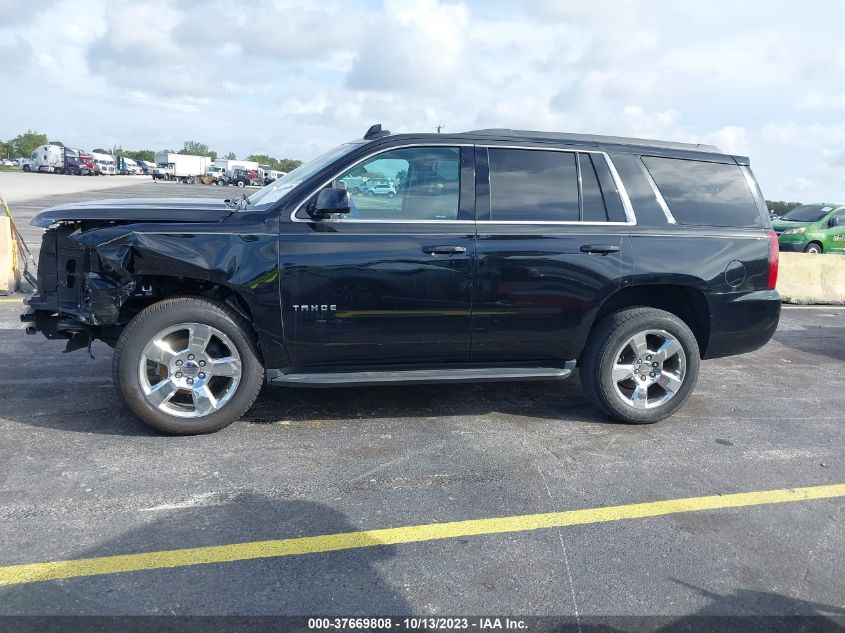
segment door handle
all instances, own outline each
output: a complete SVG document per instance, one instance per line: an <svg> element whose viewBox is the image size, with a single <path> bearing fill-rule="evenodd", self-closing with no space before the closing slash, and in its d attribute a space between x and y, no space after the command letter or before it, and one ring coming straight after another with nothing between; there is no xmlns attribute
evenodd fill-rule
<svg viewBox="0 0 845 633"><path fill-rule="evenodd" d="M464 253L467 251L466 247L460 246L443 246L436 245L432 246L425 246L421 249L424 253L433 254L442 254L447 255Z"/></svg>
<svg viewBox="0 0 845 633"><path fill-rule="evenodd" d="M622 248L618 245L596 244L587 244L580 247L580 251L584 253L606 255L615 252L619 252Z"/></svg>

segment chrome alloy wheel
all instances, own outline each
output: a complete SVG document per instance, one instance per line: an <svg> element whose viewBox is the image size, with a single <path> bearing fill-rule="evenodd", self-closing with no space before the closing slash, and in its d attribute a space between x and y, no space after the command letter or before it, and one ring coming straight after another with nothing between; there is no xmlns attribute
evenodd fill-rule
<svg viewBox="0 0 845 633"><path fill-rule="evenodd" d="M241 359L233 343L223 332L212 326L196 323L185 323L169 327L155 335L146 345L141 355L138 370L141 389L146 399L151 405L168 414L183 418L200 418L219 410L235 393L240 382L242 369Z"/></svg>
<svg viewBox="0 0 845 633"><path fill-rule="evenodd" d="M645 330L632 336L616 353L616 361L612 370L612 379L616 392L627 405L637 409L649 409L661 406L673 398L682 386L686 374L687 360L683 347L677 339L665 330Z"/></svg>

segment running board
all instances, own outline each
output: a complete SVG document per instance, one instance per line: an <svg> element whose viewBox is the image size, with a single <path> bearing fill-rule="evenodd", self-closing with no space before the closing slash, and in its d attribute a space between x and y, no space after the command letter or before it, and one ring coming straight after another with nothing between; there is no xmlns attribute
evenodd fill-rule
<svg viewBox="0 0 845 633"><path fill-rule="evenodd" d="M547 367L530 367L502 368L459 368L342 372L300 373L278 374L269 378L269 383L275 386L293 386L317 388L322 387L339 387L424 384L478 382L557 380L564 380L571 376L573 368Z"/></svg>

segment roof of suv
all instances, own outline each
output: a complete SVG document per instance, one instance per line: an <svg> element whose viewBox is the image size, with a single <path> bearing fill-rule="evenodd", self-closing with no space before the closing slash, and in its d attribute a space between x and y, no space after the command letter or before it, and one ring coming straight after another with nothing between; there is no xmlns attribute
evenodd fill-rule
<svg viewBox="0 0 845 633"><path fill-rule="evenodd" d="M628 145L673 149L694 150L721 153L717 147L710 145L646 139L627 137L549 132L522 130L515 130L504 128L491 128L466 132L458 135L463 135L477 137L506 137L516 139L524 139L537 141L550 140L559 142L594 143Z"/></svg>
<svg viewBox="0 0 845 633"><path fill-rule="evenodd" d="M607 145L621 145L645 148L656 148L670 150L692 151L722 154L721 150L712 145L614 136L521 130L502 128L493 128L446 134L422 133L409 133L393 134L374 125L372 129L378 127L372 136L365 136L365 140L404 137L417 139L421 138L451 138L458 139L524 141L534 143L549 143Z"/></svg>

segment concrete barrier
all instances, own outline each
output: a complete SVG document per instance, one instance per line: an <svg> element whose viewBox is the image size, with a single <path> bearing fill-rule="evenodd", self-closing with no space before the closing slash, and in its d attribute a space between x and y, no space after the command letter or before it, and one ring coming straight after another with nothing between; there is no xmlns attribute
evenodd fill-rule
<svg viewBox="0 0 845 633"><path fill-rule="evenodd" d="M0 294L8 294L17 291L20 287L20 272L17 263L17 245L12 233L12 224L10 218L0 215Z"/></svg>
<svg viewBox="0 0 845 633"><path fill-rule="evenodd" d="M789 253L781 252L777 288L784 302L799 304L824 304L841 305L845 304L845 255L831 254L814 255L801 253Z"/></svg>

